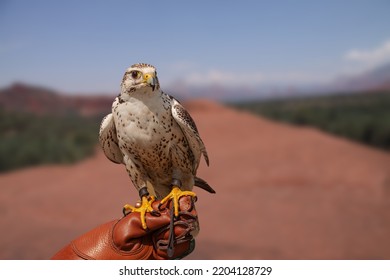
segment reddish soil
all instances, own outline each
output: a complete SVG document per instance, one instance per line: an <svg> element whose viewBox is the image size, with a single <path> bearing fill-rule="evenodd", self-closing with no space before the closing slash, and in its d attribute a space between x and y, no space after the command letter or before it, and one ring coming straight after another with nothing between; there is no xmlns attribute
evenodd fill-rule
<svg viewBox="0 0 390 280"><path fill-rule="evenodd" d="M206 101L196 101L186 104L197 124L208 150L211 162L209 168L202 162L198 175L208 181L218 191L215 196L198 189L197 209L199 214L201 230L197 238L197 247L189 259L390 259L390 154L331 136L311 128L299 128L269 121ZM75 165L67 166L41 166L0 175L0 259L48 259L63 246L76 237L100 224L121 216L122 206L126 203L134 203L138 197L123 167L112 163L99 151L95 156Z"/></svg>

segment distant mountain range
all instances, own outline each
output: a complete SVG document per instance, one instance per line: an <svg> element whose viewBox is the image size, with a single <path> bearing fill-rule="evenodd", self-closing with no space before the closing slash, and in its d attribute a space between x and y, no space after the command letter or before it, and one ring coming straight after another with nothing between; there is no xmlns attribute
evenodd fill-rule
<svg viewBox="0 0 390 280"><path fill-rule="evenodd" d="M384 65L356 76L350 77L340 77L332 84L328 87L333 91L339 91L343 92L348 91L359 91L382 90L386 90L390 89L390 63Z"/></svg>
<svg viewBox="0 0 390 280"><path fill-rule="evenodd" d="M197 98L207 98L222 101L227 101L255 99L283 98L304 95L319 95L335 93L349 93L369 91L390 90L390 63L358 75L340 77L333 82L323 86L315 85L304 87L287 87L265 86L257 89L245 88L228 88L218 85L207 87L187 87L181 84L180 89L170 88L166 91L181 100ZM21 83L16 83L8 87L0 90L0 108L7 110L29 112L39 114L78 114L84 116L91 116L102 115L110 111L114 96L104 95L77 95L61 94L55 91L43 87L33 86Z"/></svg>
<svg viewBox="0 0 390 280"><path fill-rule="evenodd" d="M310 96L331 94L338 93L349 93L371 91L386 90L390 90L390 62L374 69L358 74L347 76L341 76L332 81L327 84L317 84L286 86L271 84L266 84L262 85L257 88L225 87L221 85L217 85L206 87L192 87L181 84L179 90L173 88L169 91L176 96L181 97L185 99L189 97L207 97L215 100L230 101L265 99L286 98L297 96Z"/></svg>
<svg viewBox="0 0 390 280"><path fill-rule="evenodd" d="M79 95L77 96L64 94L60 94L53 90L47 89L42 87L32 86L20 83L15 83L9 87L0 90L0 108L9 111L28 112L36 114L53 114L57 115L70 114L75 114L83 116L99 116L110 111L114 97L106 96L91 96Z"/></svg>

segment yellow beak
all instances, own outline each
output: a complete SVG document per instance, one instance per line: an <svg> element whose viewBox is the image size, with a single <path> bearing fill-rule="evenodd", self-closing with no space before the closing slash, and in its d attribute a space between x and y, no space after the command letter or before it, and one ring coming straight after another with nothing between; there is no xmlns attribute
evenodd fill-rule
<svg viewBox="0 0 390 280"><path fill-rule="evenodd" d="M154 74L145 74L143 77L144 82L148 84L152 87L152 88L154 92L155 87L157 84L157 80Z"/></svg>

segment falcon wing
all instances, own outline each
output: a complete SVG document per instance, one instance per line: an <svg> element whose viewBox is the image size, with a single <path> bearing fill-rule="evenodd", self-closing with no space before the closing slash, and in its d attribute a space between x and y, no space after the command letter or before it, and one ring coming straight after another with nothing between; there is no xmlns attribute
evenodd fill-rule
<svg viewBox="0 0 390 280"><path fill-rule="evenodd" d="M99 134L99 141L102 148L106 157L115 163L123 163L123 156L119 148L115 125L114 120L112 114L108 114L108 115L104 117L101 123Z"/></svg>
<svg viewBox="0 0 390 280"><path fill-rule="evenodd" d="M196 159L195 167L197 168L199 164L199 156L196 155L200 152L203 156L208 166L209 164L209 160L207 152L204 144L198 132L195 122L187 111L177 100L170 96L172 103L172 108L171 106L172 115L180 127L191 148Z"/></svg>

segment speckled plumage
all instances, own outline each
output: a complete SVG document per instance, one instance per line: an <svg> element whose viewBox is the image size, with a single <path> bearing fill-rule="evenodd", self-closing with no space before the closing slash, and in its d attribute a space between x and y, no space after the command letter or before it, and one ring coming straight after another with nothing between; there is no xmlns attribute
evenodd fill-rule
<svg viewBox="0 0 390 280"><path fill-rule="evenodd" d="M196 174L200 162L201 154L209 164L207 152L194 121L186 110L177 100L161 91L157 77L156 69L152 65L141 63L132 65L126 72L121 82L121 92L115 99L112 106L112 113L107 115L103 120L100 128L99 137L100 143L106 156L115 163L123 163L134 185L139 190L146 186L150 194L154 195L159 199L167 195L171 190L172 179L180 180L182 190L192 190L195 182Z"/></svg>

